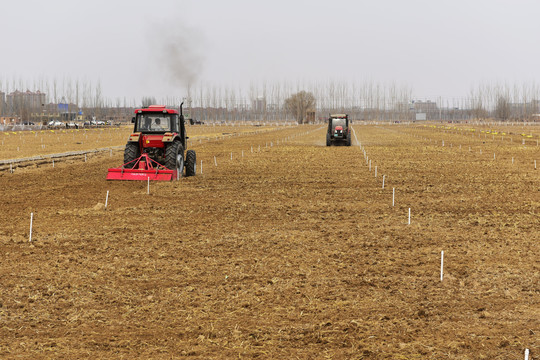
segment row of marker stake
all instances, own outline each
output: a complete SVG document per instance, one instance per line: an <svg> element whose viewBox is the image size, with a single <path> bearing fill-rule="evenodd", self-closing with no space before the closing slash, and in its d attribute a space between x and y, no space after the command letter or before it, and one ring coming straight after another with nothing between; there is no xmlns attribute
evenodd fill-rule
<svg viewBox="0 0 540 360"><path fill-rule="evenodd" d="M371 161L369 158L365 149L362 145L360 141L358 141L358 140L355 132L353 128L353 134L360 148L363 152L364 157L369 167L369 171L371 171L372 166L371 165ZM440 280L442 283L444 276L444 251L441 251L441 255L440 276ZM392 207L396 206L395 205L395 188L392 188ZM411 223L411 208L408 208L408 225L412 224ZM385 175L383 175L382 186L383 190L384 189L385 183ZM375 166L375 177L377 177L377 166Z"/></svg>
<svg viewBox="0 0 540 360"><path fill-rule="evenodd" d="M435 144L437 144L439 140L434 140L430 138L422 137L418 135L411 135L414 137L422 139L422 140L431 142L435 141ZM537 160L533 160L534 168L536 171L537 169ZM511 159L511 163L513 164L515 163L515 159L513 156ZM441 142L442 147L445 147L445 143L442 139ZM493 160L496 160L496 153L494 153L493 156ZM467 151L471 152L471 146L469 146ZM460 143L459 147L460 151L462 149L462 145ZM479 150L480 155L482 155L482 149ZM453 144L450 144L450 147L453 147Z"/></svg>
<svg viewBox="0 0 540 360"><path fill-rule="evenodd" d="M231 137L234 136L240 136L244 135L245 136L249 135L258 134L266 131L261 131L257 130L257 131L249 133L235 134L229 134L227 135ZM10 173L14 173L14 169L13 162L11 162L10 165ZM55 166L55 162L53 158L52 160L52 165L53 169ZM271 131L275 131L280 130L282 129L273 129L272 130L268 130L265 132ZM87 155L85 154L84 162L87 162ZM110 150L110 155L112 158L112 149L108 149ZM271 142L270 144L271 148L273 146L273 142ZM199 143L202 143L202 139L199 139ZM201 175L202 173L202 161L201 163ZM217 167L217 163L215 159L215 164ZM268 143L266 143L266 147L268 147ZM223 135L222 139L226 138ZM219 140L219 137L217 137L216 140ZM232 152L231 154L231 161L232 159ZM206 139L209 141L212 139ZM46 145L42 145L43 148ZM260 150L260 144L259 146L259 152ZM279 144L279 139L278 141L278 146ZM283 142L285 141L284 139Z"/></svg>
<svg viewBox="0 0 540 360"><path fill-rule="evenodd" d="M303 136L308 134L319 129L318 128L313 130L304 132L300 134L297 134L281 139L281 144L283 144L288 141L297 137L298 136ZM269 141L265 142L265 148L271 148L275 145L273 141L267 142ZM216 168L218 165L216 156L214 156L214 164ZM254 149L252 145L250 148L250 152L254 154ZM261 152L261 145L258 145L257 152ZM230 159L232 162L233 158L233 152L231 152L230 155ZM244 155L244 150L241 150L241 156L243 159ZM276 140L276 145L280 144L280 139ZM202 164L201 162L201 166L202 168Z"/></svg>
<svg viewBox="0 0 540 360"><path fill-rule="evenodd" d="M441 251L440 273L440 281L442 282L444 278L444 251L445 250ZM366 152L363 148L360 142L357 141L363 151L366 162L368 161L368 157ZM524 356L525 360L529 360L529 349L525 349L525 353ZM409 208L408 211L408 223L410 226L411 220L411 208ZM394 207L394 202L395 188L393 188L393 201L392 199L393 204L392 204ZM369 168L371 172L371 160L369 160ZM384 187L384 175L383 177L383 189ZM536 160L534 161L535 167L536 170ZM356 134L354 133L354 129L353 128L353 133L355 134L355 138L356 138ZM513 164L514 160L512 157L512 162ZM375 167L375 173L377 168L378 167ZM443 145L444 147L444 143L443 141Z"/></svg>
<svg viewBox="0 0 540 360"><path fill-rule="evenodd" d="M14 173L13 162L10 162L10 173L12 174ZM84 162L87 162L87 155L85 152L84 157ZM55 162L53 157L52 162L52 167L55 168ZM112 149L109 149L110 155L111 158L112 156Z"/></svg>
<svg viewBox="0 0 540 360"><path fill-rule="evenodd" d="M467 134L459 133L457 131L453 131L450 129L441 129L444 130L450 130L451 133L457 134L465 136ZM481 133L485 134L484 135L484 139L487 139L487 133L483 133L481 130L479 133L478 131L478 137L481 138ZM496 134L492 134L492 140L496 142L495 135ZM526 141L523 137L522 141L522 145L526 145ZM540 146L540 142L537 138L536 142L536 146ZM501 141L505 141L504 140L505 135L501 135ZM475 132L472 132L470 136L475 137ZM513 139L510 135L510 142L513 142ZM433 127L430 128L433 129ZM462 131L464 130L459 130Z"/></svg>
<svg viewBox="0 0 540 360"><path fill-rule="evenodd" d="M421 138L425 141L429 141L428 140L431 142L434 140L430 138L421 137L418 135L413 135L414 137ZM534 160L534 169L537 170L537 162L538 161ZM441 140L441 144L443 148L445 145L445 144L444 140ZM494 152L493 157L494 161L496 159L496 155ZM511 162L512 160L512 164L514 164L514 157L512 157ZM482 149L480 149L479 152L482 156ZM463 148L462 147L461 143L459 146L459 149ZM471 152L471 146L469 146L469 152ZM437 142L439 141L435 140L435 144L439 143ZM450 147L452 147L452 144L450 144ZM538 141L537 139L537 143L538 145ZM523 141L525 141L524 138Z"/></svg>

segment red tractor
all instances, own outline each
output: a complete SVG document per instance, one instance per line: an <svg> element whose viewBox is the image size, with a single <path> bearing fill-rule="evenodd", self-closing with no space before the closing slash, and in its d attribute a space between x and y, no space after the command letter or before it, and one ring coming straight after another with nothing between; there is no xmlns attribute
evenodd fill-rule
<svg viewBox="0 0 540 360"><path fill-rule="evenodd" d="M349 124L349 118L347 114L336 114L330 116L328 120L328 127L326 137L326 146L341 144L347 146L351 146L352 135Z"/></svg>
<svg viewBox="0 0 540 360"><path fill-rule="evenodd" d="M124 163L121 167L108 169L107 180L172 180L181 177L185 169L185 176L194 176L196 172L196 154L194 150L189 150L185 153L187 139L182 108L183 102L179 111L158 105L152 105L146 108L136 109L132 121L134 125L134 131L130 136L124 152Z"/></svg>

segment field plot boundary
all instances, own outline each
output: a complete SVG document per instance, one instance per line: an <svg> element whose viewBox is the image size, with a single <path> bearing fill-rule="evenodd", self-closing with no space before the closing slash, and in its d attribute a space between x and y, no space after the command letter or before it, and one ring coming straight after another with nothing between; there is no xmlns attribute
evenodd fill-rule
<svg viewBox="0 0 540 360"><path fill-rule="evenodd" d="M6 165L18 163L32 162L35 161L50 159L62 158L76 156L107 151L114 149L120 149L125 147L123 146L112 146L114 147L97 148L99 149L87 150L75 151L60 153L33 156L31 157L10 159L4 160L0 160L0 165Z"/></svg>

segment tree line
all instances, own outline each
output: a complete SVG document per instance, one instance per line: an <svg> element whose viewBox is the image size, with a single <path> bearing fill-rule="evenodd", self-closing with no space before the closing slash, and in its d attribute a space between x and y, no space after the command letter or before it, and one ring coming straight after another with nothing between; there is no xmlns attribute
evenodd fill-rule
<svg viewBox="0 0 540 360"><path fill-rule="evenodd" d="M428 120L446 120L489 119L523 121L535 120L540 112L540 88L534 83L523 84L491 83L475 85L467 96L459 98L444 98L424 99L415 97L411 86L393 83L338 81L271 82L251 83L247 87L235 86L219 86L202 82L190 85L181 91L184 95L161 98L150 95L137 99L124 97L108 98L103 95L101 83L67 78L49 80L41 77L31 82L13 79L8 80L0 78L0 92L8 94L14 91L40 91L46 94L46 104L7 104L5 98L0 100L0 116L17 115L27 119L30 115L52 110L45 107L51 104L67 104L69 114L81 111L86 115L104 119L109 118L129 120L133 108L156 103L177 107L183 100L187 116L205 122L260 121L272 122L279 121L293 121L301 123L308 121L321 121L331 113L347 113L356 120L398 121L415 120L415 113L427 113ZM314 117L307 116L314 113Z"/></svg>

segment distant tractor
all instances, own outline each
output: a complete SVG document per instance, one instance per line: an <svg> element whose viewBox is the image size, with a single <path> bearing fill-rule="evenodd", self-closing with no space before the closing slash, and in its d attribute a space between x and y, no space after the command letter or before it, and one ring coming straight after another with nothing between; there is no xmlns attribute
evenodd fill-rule
<svg viewBox="0 0 540 360"><path fill-rule="evenodd" d="M135 117L131 120L134 124L134 129L128 140L124 152L124 164L119 168L111 168L108 173L107 180L172 180L182 176L185 168L185 176L193 176L196 172L196 154L194 150L186 150L187 139L181 103L179 111L159 105L152 105L148 107L135 110Z"/></svg>
<svg viewBox="0 0 540 360"><path fill-rule="evenodd" d="M352 135L351 130L349 124L349 119L347 114L335 114L329 116L328 123L328 128L326 136L326 146L337 145L339 144L347 146L351 146L351 139Z"/></svg>

